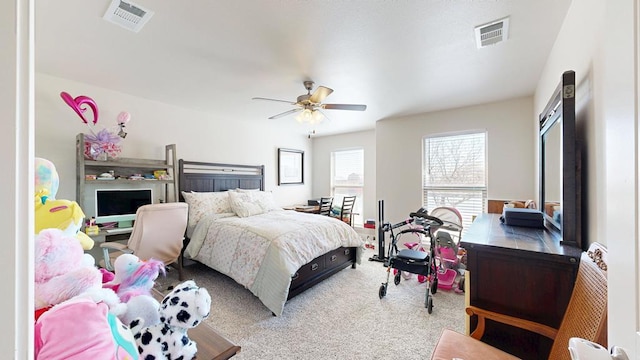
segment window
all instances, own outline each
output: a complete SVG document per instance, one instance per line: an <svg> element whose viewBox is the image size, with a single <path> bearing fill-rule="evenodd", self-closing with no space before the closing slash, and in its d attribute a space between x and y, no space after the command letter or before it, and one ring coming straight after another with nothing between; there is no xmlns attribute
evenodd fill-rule
<svg viewBox="0 0 640 360"><path fill-rule="evenodd" d="M344 196L357 196L354 206L353 225L363 225L363 215L362 217L363 201L364 173L364 150L360 148L358 149L341 150L332 152L331 194L334 198L334 206L340 206Z"/></svg>
<svg viewBox="0 0 640 360"><path fill-rule="evenodd" d="M466 230L471 223L472 217L486 211L487 186L486 181L486 132L453 135L428 137L424 139L423 158L423 206L430 210L440 206L454 207L459 210L463 218L463 225Z"/></svg>

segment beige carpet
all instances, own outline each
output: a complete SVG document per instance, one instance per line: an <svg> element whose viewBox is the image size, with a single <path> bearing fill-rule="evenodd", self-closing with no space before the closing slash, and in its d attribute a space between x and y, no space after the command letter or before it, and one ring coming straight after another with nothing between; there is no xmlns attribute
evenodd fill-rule
<svg viewBox="0 0 640 360"><path fill-rule="evenodd" d="M287 302L282 317L275 317L252 293L229 278L198 263L185 267L185 279L194 279L199 286L207 288L212 298L212 310L207 322L231 341L241 346L243 350L233 359L428 359L444 327L464 333L464 295L441 289L433 296L434 308L432 314L428 314L424 301L426 285L418 283L415 276L395 286L391 277L386 297L379 299L377 290L386 279L386 272L381 263L367 261L374 251L365 250L362 264L355 269L347 268L320 284ZM165 278L158 279L157 286L164 289L169 285L177 283L177 272L172 269Z"/></svg>

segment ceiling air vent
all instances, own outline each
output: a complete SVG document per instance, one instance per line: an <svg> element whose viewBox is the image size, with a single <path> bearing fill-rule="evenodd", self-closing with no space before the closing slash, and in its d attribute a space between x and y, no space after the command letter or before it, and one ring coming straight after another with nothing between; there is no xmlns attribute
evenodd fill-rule
<svg viewBox="0 0 640 360"><path fill-rule="evenodd" d="M501 19L482 25L476 27L475 30L476 43L478 48L482 48L491 45L504 41L508 38L509 22L509 18L507 17L502 19Z"/></svg>
<svg viewBox="0 0 640 360"><path fill-rule="evenodd" d="M103 19L118 25L124 28L138 33L143 26L144 26L154 13L151 11L131 2L127 2L120 0L113 0L103 17Z"/></svg>

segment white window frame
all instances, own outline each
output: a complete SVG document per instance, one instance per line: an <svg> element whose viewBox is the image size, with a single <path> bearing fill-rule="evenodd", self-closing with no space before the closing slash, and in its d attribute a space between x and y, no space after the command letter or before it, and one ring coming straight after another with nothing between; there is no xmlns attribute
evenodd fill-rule
<svg viewBox="0 0 640 360"><path fill-rule="evenodd" d="M352 225L362 227L364 223L363 219L364 197L364 188L365 184L364 173L364 148L360 147L353 147L355 148L350 148L335 150L331 152L331 186L331 195L334 199L333 202L333 206L341 206L343 197L351 195L356 195L356 201L353 210L353 218ZM336 154L349 152L353 152L358 151L362 153L361 162L362 168L361 181L360 185L346 184L337 185L335 181L336 179ZM339 191L339 189L344 189L348 191Z"/></svg>
<svg viewBox="0 0 640 360"><path fill-rule="evenodd" d="M487 206L487 190L488 186L487 179L488 168L487 155L487 132L483 130L425 136L422 143L423 148L422 193L422 203L430 212L433 208L441 206L454 207L459 210L462 216L464 229L469 227L474 217L486 212ZM467 163L480 161L476 157L480 157L484 168L482 172L479 176L472 176L476 180L471 184L465 184L465 181L458 182L444 183L441 179L440 183L430 184L430 180L429 173L434 164L430 160L430 151L429 146L432 141L447 141L447 138L452 141L467 141L474 138L477 140L482 139L482 144L476 145L482 147L475 152L475 157L465 159ZM472 199L461 200L455 196L468 191L472 195ZM441 199L435 199L433 194L437 192L443 195ZM442 154L447 156L451 155L453 148L443 150L450 155ZM477 169L467 173L478 172ZM448 166L446 172L451 171Z"/></svg>

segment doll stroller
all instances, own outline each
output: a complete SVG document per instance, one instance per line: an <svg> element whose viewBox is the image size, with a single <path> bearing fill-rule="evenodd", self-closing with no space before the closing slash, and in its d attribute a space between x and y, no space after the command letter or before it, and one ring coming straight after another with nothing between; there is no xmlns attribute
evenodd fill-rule
<svg viewBox="0 0 640 360"><path fill-rule="evenodd" d="M454 241L449 232L443 231L437 231L435 238L435 250L438 267L437 265L436 275L438 279L438 287L442 289L450 290L454 288L454 284L458 274L457 268L459 263L458 254L458 246Z"/></svg>
<svg viewBox="0 0 640 360"><path fill-rule="evenodd" d="M436 231L445 230L449 233L456 244L459 244L462 234L463 229L462 220L462 216L456 208L452 207L435 207L429 214L442 220L443 225L436 227L432 227L431 230L435 233Z"/></svg>
<svg viewBox="0 0 640 360"><path fill-rule="evenodd" d="M390 233L389 253L387 263L387 275L386 282L382 283L379 289L379 298L381 299L386 296L390 275L391 277L391 269L398 269L394 276L394 283L397 287L401 280L401 272L403 271L424 276L427 282L425 298L425 306L431 315L433 307L432 295L437 292L438 277L435 274L436 270L435 255L435 243L430 228L432 226L439 226L443 224L441 220L435 217L429 215L424 211L412 212L409 219L393 225L389 223L384 223L382 227L382 231ZM403 249L398 252L397 243L403 234L416 234L429 239L429 247L428 251L421 251L410 249ZM415 226L404 228L395 234L394 230L404 226L410 225L416 223L422 226Z"/></svg>
<svg viewBox="0 0 640 360"><path fill-rule="evenodd" d="M436 207L430 213L432 216L437 217L443 221L443 225L430 228L435 235L436 251L436 257L439 263L437 276L440 280L438 284L439 288L449 290L453 289L461 262L459 256L459 243L461 239L463 229L461 213L456 208L450 207ZM457 292L461 291L464 285L464 277L455 289Z"/></svg>

